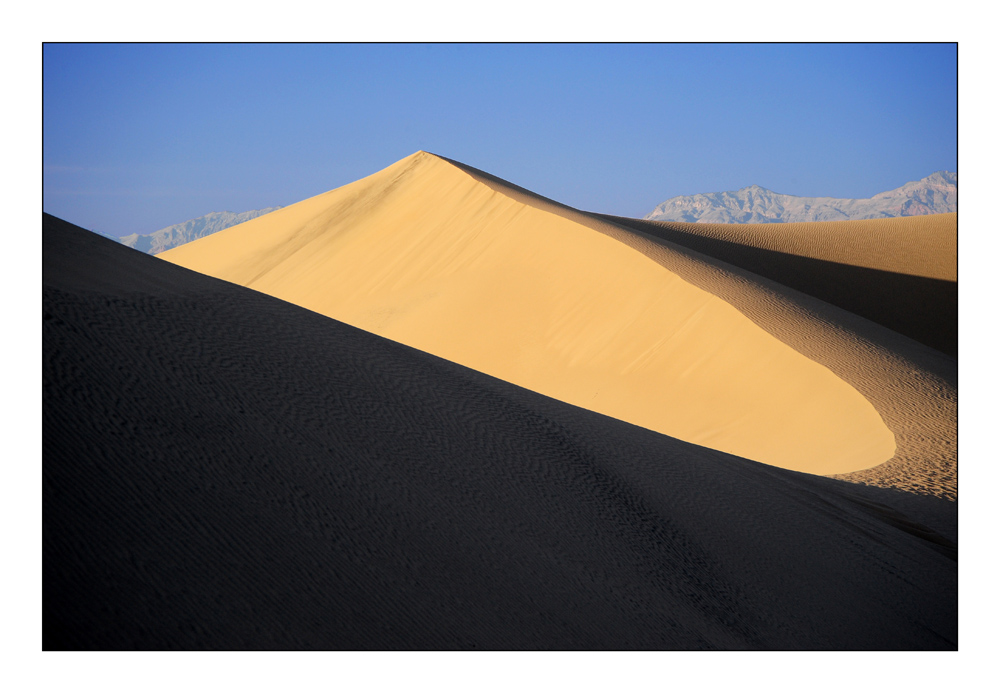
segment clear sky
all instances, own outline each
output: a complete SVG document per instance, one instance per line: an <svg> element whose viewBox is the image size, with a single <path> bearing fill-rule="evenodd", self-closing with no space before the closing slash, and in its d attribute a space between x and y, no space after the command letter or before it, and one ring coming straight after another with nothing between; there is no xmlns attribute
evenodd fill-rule
<svg viewBox="0 0 1000 693"><path fill-rule="evenodd" d="M359 179L421 149L464 162L558 201L584 210L641 217L672 196L737 189L754 183L784 194L865 198L943 169L957 171L957 50L954 44L333 44L165 44L46 44L43 51L43 144L44 210L76 224L112 235L148 232L214 211L242 211L292 203Z"/></svg>

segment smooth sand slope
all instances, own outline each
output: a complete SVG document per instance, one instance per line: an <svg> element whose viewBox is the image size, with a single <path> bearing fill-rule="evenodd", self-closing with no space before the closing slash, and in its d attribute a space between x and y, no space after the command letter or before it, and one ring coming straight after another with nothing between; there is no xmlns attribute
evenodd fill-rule
<svg viewBox="0 0 1000 693"><path fill-rule="evenodd" d="M853 385L766 331L726 301L683 278L654 257L571 216L542 200L426 152L419 152L367 178L159 255L164 260L254 289L555 398L697 444L790 469L826 474L851 472L880 465L894 456L897 440L876 409Z"/></svg>
<svg viewBox="0 0 1000 693"><path fill-rule="evenodd" d="M898 510L911 496L750 462L563 403L250 290L176 267L46 215L43 236L43 635L45 648L262 649L750 648L954 649L957 641L957 568L954 545Z"/></svg>
<svg viewBox="0 0 1000 693"><path fill-rule="evenodd" d="M769 278L874 321L950 355L957 356L958 328L957 246L957 213L888 219L778 224L723 224L660 222L599 215L602 219L689 248Z"/></svg>

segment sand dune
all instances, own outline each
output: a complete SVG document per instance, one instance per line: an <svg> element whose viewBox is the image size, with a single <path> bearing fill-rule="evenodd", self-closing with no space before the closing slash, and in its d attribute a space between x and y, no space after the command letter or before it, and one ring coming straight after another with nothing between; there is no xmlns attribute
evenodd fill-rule
<svg viewBox="0 0 1000 693"><path fill-rule="evenodd" d="M668 250L644 251L646 239L617 225L610 233L595 220L476 171L425 152L419 152L370 177L167 252L158 258L248 287L552 397L697 444L790 469L831 475L873 468L893 458L898 442L881 413L854 385L814 358L806 357L719 296L678 273L658 256Z"/></svg>
<svg viewBox="0 0 1000 693"><path fill-rule="evenodd" d="M881 490L759 464L678 440L546 397L265 295L170 265L46 215L43 236L43 644L46 649L504 649L783 648L806 649L955 649L957 641L957 566L954 546L906 508L953 508L955 503L889 488ZM746 272L634 235L627 240L712 299L698 305L706 312L725 297L772 339L790 343L864 389L881 386L869 369L900 377L904 362L915 374L884 398L901 397L890 429L920 400L918 382L954 361L872 323ZM357 240L347 228L338 241L295 244L283 238L274 251L313 257L317 274L330 273L327 256ZM323 239L331 217L311 217L300 207L299 241ZM384 237L384 265L409 237L418 259L427 231ZM903 455L931 454L916 430L896 434ZM257 247L261 280L268 233L248 227L247 247ZM492 216L499 200L467 187L460 192ZM375 204L361 186L341 200L342 209ZM372 278L373 289L411 280L397 270ZM339 288L357 293L364 276L353 275ZM861 348L870 350L875 368L856 365ZM464 247L438 261L460 265ZM482 249L503 244L509 225ZM669 297L699 296L683 286ZM865 391L881 412L889 405ZM604 239L622 231L606 225ZM531 212L511 206L515 218ZM252 272L250 256L238 267Z"/></svg>

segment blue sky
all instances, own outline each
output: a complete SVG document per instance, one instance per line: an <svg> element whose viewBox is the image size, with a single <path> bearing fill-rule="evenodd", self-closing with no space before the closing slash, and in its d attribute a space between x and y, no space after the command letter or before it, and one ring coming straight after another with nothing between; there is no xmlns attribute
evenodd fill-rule
<svg viewBox="0 0 1000 693"><path fill-rule="evenodd" d="M867 197L942 169L957 170L957 52L954 44L776 44L338 44L334 45L48 44L43 49L43 158L45 211L82 226L114 235L145 233L213 211L237 211L290 204L370 174L422 148L455 159L577 208L640 217L671 196L736 189L755 183L779 192L804 196Z"/></svg>

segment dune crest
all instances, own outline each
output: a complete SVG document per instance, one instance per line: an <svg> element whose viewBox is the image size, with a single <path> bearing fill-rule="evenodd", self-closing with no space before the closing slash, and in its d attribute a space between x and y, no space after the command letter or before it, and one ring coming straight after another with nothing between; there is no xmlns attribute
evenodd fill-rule
<svg viewBox="0 0 1000 693"><path fill-rule="evenodd" d="M483 182L446 160L420 151L371 176L167 252L158 257L190 269L251 288L552 397L687 441L785 468L822 474L844 473L874 467L894 456L896 441L873 406L851 385L765 331L725 301L695 286L629 246L559 213L557 207L534 206Z"/></svg>

